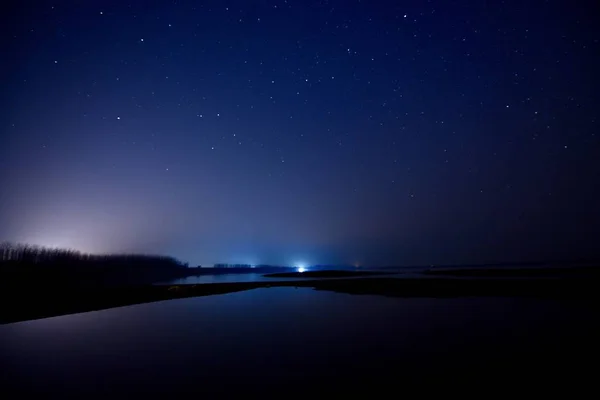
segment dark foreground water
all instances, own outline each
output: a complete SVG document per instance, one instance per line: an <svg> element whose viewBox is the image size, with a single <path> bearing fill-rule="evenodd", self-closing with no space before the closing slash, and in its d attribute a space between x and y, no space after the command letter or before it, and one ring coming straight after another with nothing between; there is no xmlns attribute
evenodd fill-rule
<svg viewBox="0 0 600 400"><path fill-rule="evenodd" d="M305 391L319 399L326 390L349 394L362 390L374 391L379 398L393 389L397 398L411 383L419 383L422 388L448 390L445 381L473 388L486 382L486 391L512 387L522 389L524 383L536 392L551 391L558 385L569 388L570 392L583 390L595 380L591 366L596 363L595 315L587 305L546 300L500 298L406 299L340 294L309 289L269 288L231 294L154 303L0 326L0 369L3 398L15 398L35 393L44 398L122 398L140 395L165 398L181 393L192 393L198 399L218 393L228 396L292 397Z"/></svg>

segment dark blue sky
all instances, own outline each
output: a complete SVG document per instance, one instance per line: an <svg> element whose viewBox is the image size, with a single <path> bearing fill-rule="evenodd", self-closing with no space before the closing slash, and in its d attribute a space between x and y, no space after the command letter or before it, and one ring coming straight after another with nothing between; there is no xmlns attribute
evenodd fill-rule
<svg viewBox="0 0 600 400"><path fill-rule="evenodd" d="M418 264L495 262L599 256L600 237L600 158L599 105L600 36L592 10L584 2L546 1L310 1L57 1L13 2L4 13L0 154L0 239L94 251L167 253L191 262Z"/></svg>

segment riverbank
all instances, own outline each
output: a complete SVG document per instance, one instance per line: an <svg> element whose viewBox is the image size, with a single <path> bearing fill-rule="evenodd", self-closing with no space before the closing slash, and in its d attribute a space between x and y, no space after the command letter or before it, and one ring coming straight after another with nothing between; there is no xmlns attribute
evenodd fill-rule
<svg viewBox="0 0 600 400"><path fill-rule="evenodd" d="M131 305L182 298L215 295L269 287L303 287L357 295L379 295L397 297L432 297L501 296L538 297L562 299L594 300L598 297L597 280L583 279L513 279L445 279L441 278L415 279L377 278L365 278L289 281L229 283L186 285L146 285L98 288L56 287L51 285L30 287L25 285L3 289L0 298L3 306L0 312L0 324L16 322Z"/></svg>
<svg viewBox="0 0 600 400"><path fill-rule="evenodd" d="M596 279L600 279L600 266L592 266L547 267L519 267L513 268L509 267L501 268L490 268L486 267L470 268L435 268L424 271L423 274L428 275L445 276L482 278L486 277L491 278L540 278L544 277L549 278L577 278L582 279L587 278Z"/></svg>

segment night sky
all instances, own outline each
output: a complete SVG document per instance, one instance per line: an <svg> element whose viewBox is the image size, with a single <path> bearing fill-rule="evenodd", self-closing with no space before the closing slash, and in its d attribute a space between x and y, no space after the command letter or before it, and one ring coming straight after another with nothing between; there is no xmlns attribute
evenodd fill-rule
<svg viewBox="0 0 600 400"><path fill-rule="evenodd" d="M165 253L197 265L219 262L389 265L475 263L592 257L600 255L600 34L592 2L435 0L404 1L312 0L249 1L46 1L14 2L3 11L0 123L0 240L75 248L83 251Z"/></svg>

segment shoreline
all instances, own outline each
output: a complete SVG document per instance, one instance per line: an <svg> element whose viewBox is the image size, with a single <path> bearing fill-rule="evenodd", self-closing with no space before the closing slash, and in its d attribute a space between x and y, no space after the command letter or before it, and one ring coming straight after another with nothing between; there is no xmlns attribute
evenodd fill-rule
<svg viewBox="0 0 600 400"><path fill-rule="evenodd" d="M373 277L367 279L353 278L295 281L280 281L170 285L144 285L96 288L64 287L53 285L21 285L11 288L4 288L0 294L0 300L5 305L0 313L0 324L5 324L58 316L168 300L224 294L261 288L282 287L303 287L354 295L378 295L392 297L430 297L437 298L460 297L520 297L549 298L567 300L588 300L597 298L597 279L503 279L499 280L481 279L446 279L442 278L412 279L382 278Z"/></svg>
<svg viewBox="0 0 600 400"><path fill-rule="evenodd" d="M600 269L596 264L589 266L561 267L528 267L510 268L511 267L498 268L431 268L422 272L425 275L461 277L482 278L488 277L493 278L515 278L519 277L526 278L540 278L544 277L557 278L587 278L596 279L600 278Z"/></svg>

